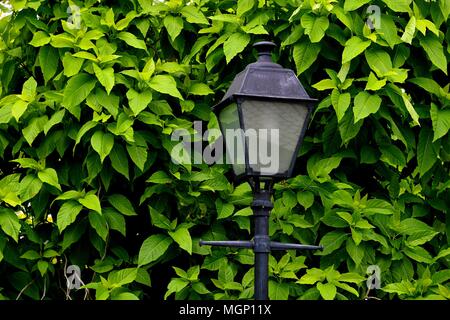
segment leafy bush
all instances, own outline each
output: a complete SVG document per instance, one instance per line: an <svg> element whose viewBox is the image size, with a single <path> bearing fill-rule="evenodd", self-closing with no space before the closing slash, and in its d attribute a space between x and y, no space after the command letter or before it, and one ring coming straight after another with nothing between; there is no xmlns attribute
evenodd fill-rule
<svg viewBox="0 0 450 320"><path fill-rule="evenodd" d="M175 129L192 129L193 121L202 120L210 128L217 128L217 120L210 109L223 95L235 75L256 58L251 43L269 38L279 44L273 58L284 66L295 69L310 95L320 99L295 168L295 177L276 185L269 232L274 240L325 245L324 252L274 253L270 260L270 298L275 299L359 299L376 294L366 286L368 266L377 265L381 272L381 290L375 291L378 298L449 299L450 153L450 100L447 59L450 53L449 0L317 0L161 1L140 0L120 1L10 1L12 13L4 3L0 27L0 228L0 299L125 299L162 298L195 299L252 298L253 288L252 251L199 247L198 240L250 239L251 193L247 183L234 186L229 179L229 167L222 165L175 165L169 156L174 144L170 138ZM69 266L79 266L84 290L67 290L65 281L75 279L64 271Z"/></svg>

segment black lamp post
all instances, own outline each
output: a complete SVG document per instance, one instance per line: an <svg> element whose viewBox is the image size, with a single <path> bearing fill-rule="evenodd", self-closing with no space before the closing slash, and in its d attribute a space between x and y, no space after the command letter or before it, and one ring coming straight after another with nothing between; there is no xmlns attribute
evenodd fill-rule
<svg viewBox="0 0 450 320"><path fill-rule="evenodd" d="M249 65L236 76L225 96L213 109L218 116L222 133L225 138L227 158L232 161L234 173L237 179L247 178L252 188L255 197L251 206L254 213L254 237L252 241L200 241L200 245L246 248L254 249L255 257L255 300L268 300L268 256L271 250L286 250L290 249L307 250L321 249L323 247L297 244L289 244L270 241L269 235L269 215L273 205L271 200L273 182L291 177L297 155L301 145L315 99L309 97L293 71L272 62L271 51L276 45L271 42L264 41L254 44L259 56L258 61ZM269 162L261 158L261 149L271 152ZM239 134L229 135L230 130Z"/></svg>

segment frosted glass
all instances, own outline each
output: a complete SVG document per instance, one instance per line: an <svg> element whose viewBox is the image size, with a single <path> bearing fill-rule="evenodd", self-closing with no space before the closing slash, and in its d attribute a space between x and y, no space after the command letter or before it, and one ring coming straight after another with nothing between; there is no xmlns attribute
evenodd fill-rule
<svg viewBox="0 0 450 320"><path fill-rule="evenodd" d="M219 116L219 120L221 127L222 132L226 146L226 158L225 163L232 164L234 173L237 175L242 175L245 171L244 137L240 129L239 117L236 103L233 103L222 110Z"/></svg>
<svg viewBox="0 0 450 320"><path fill-rule="evenodd" d="M279 173L286 174L293 160L296 156L294 153L308 114L308 110L305 104L254 100L247 100L242 103L242 112L246 135L246 142L248 143L249 161L257 159L255 163L249 165L251 169L264 175L273 175ZM249 131L250 128L256 130L256 139Z"/></svg>

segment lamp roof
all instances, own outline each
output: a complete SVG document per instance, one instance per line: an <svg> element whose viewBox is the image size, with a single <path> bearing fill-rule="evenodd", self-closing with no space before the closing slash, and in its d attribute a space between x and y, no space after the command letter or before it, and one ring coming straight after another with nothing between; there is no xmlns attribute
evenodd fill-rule
<svg viewBox="0 0 450 320"><path fill-rule="evenodd" d="M265 41L256 43L252 46L258 51L258 60L250 64L241 72L236 76L221 102L222 102L233 96L247 96L263 98L268 98L313 101L317 100L311 99L298 79L293 70L284 68L280 65L273 62L271 58L271 50L277 46L272 42Z"/></svg>

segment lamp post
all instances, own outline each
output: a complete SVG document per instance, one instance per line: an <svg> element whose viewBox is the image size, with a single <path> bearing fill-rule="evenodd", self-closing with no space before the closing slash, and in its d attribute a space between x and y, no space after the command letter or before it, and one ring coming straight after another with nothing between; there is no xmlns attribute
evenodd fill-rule
<svg viewBox="0 0 450 320"><path fill-rule="evenodd" d="M250 64L236 76L224 97L213 109L219 120L222 133L225 139L227 159L232 161L233 171L237 179L247 179L252 188L254 198L251 206L254 214L254 238L250 241L200 241L200 245L204 245L253 249L255 256L255 269L254 296L256 300L268 300L268 257L271 250L310 250L323 249L319 246L284 243L269 241L269 217L273 204L271 200L274 182L291 176L310 116L313 104L316 100L309 97L293 71L273 62L271 58L271 50L276 46L273 42L264 41L253 44L259 54L257 62ZM262 150L271 151L270 164L263 156Z"/></svg>

